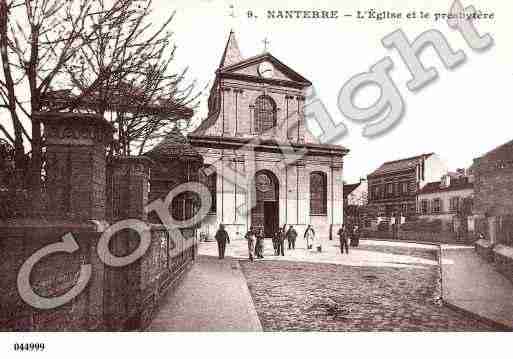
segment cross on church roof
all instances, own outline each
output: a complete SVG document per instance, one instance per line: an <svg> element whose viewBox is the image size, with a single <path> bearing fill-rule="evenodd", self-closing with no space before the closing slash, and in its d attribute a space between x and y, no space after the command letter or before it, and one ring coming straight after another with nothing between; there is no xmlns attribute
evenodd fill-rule
<svg viewBox="0 0 513 359"><path fill-rule="evenodd" d="M268 46L270 42L269 41L267 37L266 36L262 42L264 43L264 52L267 52L268 50Z"/></svg>

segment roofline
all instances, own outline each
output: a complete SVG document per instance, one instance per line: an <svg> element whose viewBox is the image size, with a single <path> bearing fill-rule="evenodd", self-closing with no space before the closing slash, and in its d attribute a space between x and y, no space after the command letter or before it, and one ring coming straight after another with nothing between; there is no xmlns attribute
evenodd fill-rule
<svg viewBox="0 0 513 359"><path fill-rule="evenodd" d="M470 184L463 186L459 188L453 188L449 187L445 188L440 188L436 190L429 190L423 191L422 189L417 192L417 195L428 194L434 194L444 192L454 192L466 190L473 190L474 188L473 184L470 183Z"/></svg>
<svg viewBox="0 0 513 359"><path fill-rule="evenodd" d="M232 65L220 68L215 72L223 75L230 71L238 69L247 65L250 65L257 62L262 59L269 59L272 61L277 63L278 67L281 67L292 73L294 75L298 77L302 81L294 81L292 82L304 83L310 86L312 85L312 82L307 79L303 76L282 62L274 56L268 52L263 53L246 59L238 63L232 64Z"/></svg>
<svg viewBox="0 0 513 359"><path fill-rule="evenodd" d="M432 153L427 153L400 159L389 161L383 163L375 170L369 174L368 173L367 177L372 176L388 173L386 174L399 172L409 170L413 168L412 166L403 168L402 169L392 170L388 172L378 172L380 168L384 166L384 165L393 164L398 162L405 161L413 160L419 158L427 158L432 156L436 154L435 152L430 152Z"/></svg>
<svg viewBox="0 0 513 359"><path fill-rule="evenodd" d="M412 160L418 158L425 157L429 157L435 154L436 153L432 152L430 153L422 154L405 158L385 162L381 165L396 163L402 161Z"/></svg>
<svg viewBox="0 0 513 359"><path fill-rule="evenodd" d="M207 147L216 146L237 148L246 145L248 145L253 148L273 150L274 151L289 150L293 151L298 148L304 148L311 152L327 155L327 154L332 155L345 156L350 150L342 146L336 145L322 145L310 143L303 143L279 142L273 139L267 140L259 139L257 143L252 143L255 138L242 138L227 136L201 136L190 134L189 133L188 138L193 146Z"/></svg>
<svg viewBox="0 0 513 359"><path fill-rule="evenodd" d="M497 150L508 145L513 143L513 140L510 140L496 147L480 156L475 158L474 160L478 160L491 154Z"/></svg>
<svg viewBox="0 0 513 359"><path fill-rule="evenodd" d="M407 167L395 170L380 172L376 172L379 170L376 170L367 175L367 178L371 177L376 177L382 175L397 174L401 172L406 172L411 170L415 168L414 166L409 166L411 167Z"/></svg>

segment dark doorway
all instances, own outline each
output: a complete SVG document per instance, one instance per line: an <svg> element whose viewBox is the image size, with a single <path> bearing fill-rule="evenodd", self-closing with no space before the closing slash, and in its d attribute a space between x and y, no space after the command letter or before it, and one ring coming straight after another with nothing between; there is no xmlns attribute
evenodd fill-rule
<svg viewBox="0 0 513 359"><path fill-rule="evenodd" d="M279 225L278 216L279 218L277 201L265 201L264 204L264 232L266 237L272 237L274 233L278 230Z"/></svg>
<svg viewBox="0 0 513 359"><path fill-rule="evenodd" d="M278 230L279 224L279 187L278 180L272 172L265 170L263 170L256 173L255 179L256 195L256 203L251 213L251 225L257 228L263 228L265 237L270 237Z"/></svg>

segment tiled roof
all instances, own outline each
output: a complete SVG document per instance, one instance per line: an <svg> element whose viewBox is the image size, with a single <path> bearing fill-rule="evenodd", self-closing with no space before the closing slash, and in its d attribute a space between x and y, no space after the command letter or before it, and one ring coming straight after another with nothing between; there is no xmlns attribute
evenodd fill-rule
<svg viewBox="0 0 513 359"><path fill-rule="evenodd" d="M441 187L441 181L427 183L417 194L425 194L443 192L454 191L468 189L473 189L473 183L470 183L466 177L456 179L451 179L450 185L446 187Z"/></svg>
<svg viewBox="0 0 513 359"><path fill-rule="evenodd" d="M481 158L485 158L491 160L509 160L513 158L513 140L510 141L497 147L483 155Z"/></svg>
<svg viewBox="0 0 513 359"><path fill-rule="evenodd" d="M360 182L352 184L345 184L343 187L343 196L346 197L353 191L362 183Z"/></svg>
<svg viewBox="0 0 513 359"><path fill-rule="evenodd" d="M187 159L201 159L201 155L190 144L185 136L180 131L176 126L172 131L167 134L162 141L149 151L144 154L147 156L154 159L163 159L167 158L172 159L185 157Z"/></svg>
<svg viewBox="0 0 513 359"><path fill-rule="evenodd" d="M428 158L435 153L426 153L428 154L423 154L416 156L403 159L396 160L383 163L379 168L369 175L375 175L388 173L395 172L412 168L419 164L422 160Z"/></svg>

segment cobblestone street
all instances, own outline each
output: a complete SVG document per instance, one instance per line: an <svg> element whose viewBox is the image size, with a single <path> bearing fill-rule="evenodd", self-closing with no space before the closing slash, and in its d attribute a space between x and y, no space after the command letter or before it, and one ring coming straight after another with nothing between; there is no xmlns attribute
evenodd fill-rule
<svg viewBox="0 0 513 359"><path fill-rule="evenodd" d="M300 330L331 331L478 331L494 330L490 326L440 304L440 271L437 265L419 263L415 260L415 265L398 266L380 265L359 266L317 262L283 261L268 260L251 263L246 260L241 260L241 266L248 283L263 329L267 331ZM426 259L435 262L437 252L408 247L388 246L372 243L363 245L358 249L353 249L352 255L358 256L359 251L382 253Z"/></svg>

